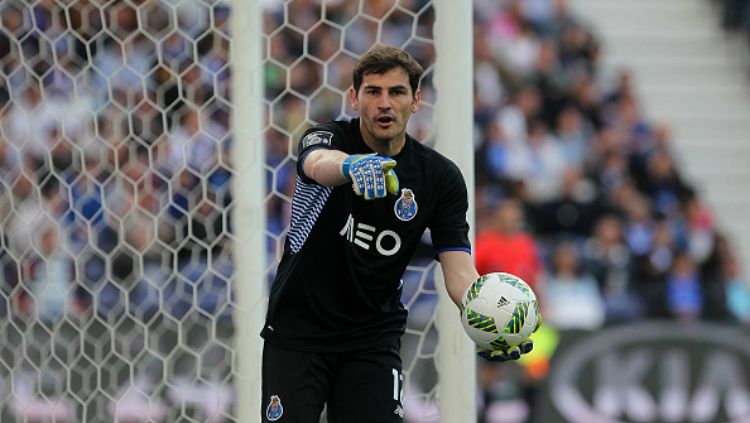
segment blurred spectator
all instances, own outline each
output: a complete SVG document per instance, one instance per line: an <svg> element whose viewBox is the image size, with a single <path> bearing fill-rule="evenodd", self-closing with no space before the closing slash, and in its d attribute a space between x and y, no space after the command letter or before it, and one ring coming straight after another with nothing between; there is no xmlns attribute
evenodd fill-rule
<svg viewBox="0 0 750 423"><path fill-rule="evenodd" d="M747 325L750 325L750 284L747 279L742 277L741 272L740 265L736 257L732 256L725 261L723 271L724 283L726 287L726 296L729 310L737 320Z"/></svg>
<svg viewBox="0 0 750 423"><path fill-rule="evenodd" d="M641 312L640 305L632 293L630 284L631 276L631 256L623 237L621 220L613 215L605 215L597 221L593 237L587 240L583 247L583 258L585 268L592 273L600 287L606 306L607 322L615 322L639 318Z"/></svg>
<svg viewBox="0 0 750 423"><path fill-rule="evenodd" d="M533 33L531 24L526 19L522 19L517 22L517 26L512 33L507 33L505 38L501 35L499 48L501 52L500 54L512 72L516 73L525 74L532 70L539 54L540 46L540 40L535 37ZM512 4L522 5L522 1L511 1Z"/></svg>
<svg viewBox="0 0 750 423"><path fill-rule="evenodd" d="M522 149L523 153L516 157L517 162L524 159L525 163L519 164L520 170L519 179L524 181L526 188L526 200L531 203L537 204L559 198L562 193L562 178L566 168L565 157L557 139L548 130L545 124L540 120L532 120L529 125L529 131L526 144Z"/></svg>
<svg viewBox="0 0 750 423"><path fill-rule="evenodd" d="M539 91L533 86L528 85L519 89L513 96L513 102L497 111L496 120L512 147L516 148L524 144L529 133L529 122L537 116L539 112L541 104L541 99Z"/></svg>
<svg viewBox="0 0 750 423"><path fill-rule="evenodd" d="M700 317L702 311L704 299L701 287L701 281L694 261L687 253L679 253L675 259L674 266L672 271L667 278L667 303L668 309L672 316L679 320L689 321L694 320Z"/></svg>
<svg viewBox="0 0 750 423"><path fill-rule="evenodd" d="M750 4L744 0L721 0L721 23L724 29L730 31L744 30L746 32L750 34Z"/></svg>
<svg viewBox="0 0 750 423"><path fill-rule="evenodd" d="M627 217L624 234L625 240L629 249L634 256L643 256L649 254L654 246L654 234L656 225L652 217L652 212L649 200L637 194L625 205L626 209Z"/></svg>
<svg viewBox="0 0 750 423"><path fill-rule="evenodd" d="M583 168L585 163L590 142L593 135L593 129L589 123L585 121L579 110L569 105L561 110L558 116L555 128L555 132L565 159L566 167L575 168Z"/></svg>
<svg viewBox="0 0 750 423"><path fill-rule="evenodd" d="M734 250L729 240L725 235L714 231L711 242L712 248L710 253L703 262L696 263L699 267L702 289L704 298L702 318L709 320L727 321L732 319L732 313L729 308L729 299L727 289L727 282L732 279L743 278L736 272L740 269L731 263L736 261L737 254ZM688 249L687 254L692 255Z"/></svg>
<svg viewBox="0 0 750 423"><path fill-rule="evenodd" d="M642 177L636 180L639 186L639 189L649 195L653 200L656 211L671 218L677 218L681 202L689 195L690 191L689 187L683 179L672 158L667 152L659 151L652 155L648 162L646 172Z"/></svg>
<svg viewBox="0 0 750 423"><path fill-rule="evenodd" d="M590 330L598 328L605 323L605 305L596 280L591 274L587 273L580 262L578 251L573 243L560 243L555 248L552 257L551 272L544 278L539 291L542 303L542 312L545 322L560 330L579 329L585 329Z"/></svg>
<svg viewBox="0 0 750 423"><path fill-rule="evenodd" d="M503 187L518 173L516 156L519 149L512 146L503 132L503 128L496 122L490 122L485 132L485 138L482 142L480 147L477 151L477 158L475 166L475 171L480 182Z"/></svg>
<svg viewBox="0 0 750 423"><path fill-rule="evenodd" d="M76 305L74 301L76 289L74 282L74 260L63 248L60 240L59 229L50 219L39 225L36 231L35 253L24 260L23 266L26 271L23 275L22 282L26 290L19 305L21 313L29 313L43 322L53 324L72 311Z"/></svg>
<svg viewBox="0 0 750 423"><path fill-rule="evenodd" d="M604 126L604 121L601 94L600 90L594 78L590 75L578 75L570 78L570 98L572 106L577 109L596 130L601 130Z"/></svg>
<svg viewBox="0 0 750 423"><path fill-rule="evenodd" d="M560 49L560 59L563 65L573 75L592 75L596 73L596 62L599 52L599 47L598 42L592 33L580 25L575 24L562 27L559 37Z"/></svg>
<svg viewBox="0 0 750 423"><path fill-rule="evenodd" d="M225 132L217 123L205 118L205 112L186 107L176 126L170 132L168 141L161 146L167 151L159 153L160 157L164 157L165 164L164 168L169 170L170 175L177 175L185 169L199 176L206 176L215 168L219 156L221 143Z"/></svg>
<svg viewBox="0 0 750 423"><path fill-rule="evenodd" d="M537 9L532 12L531 18L539 27L538 32L541 37L551 37L559 42L567 29L576 26L581 25L578 18L574 16L568 0L531 0L529 5L537 5ZM533 6L528 8L532 9Z"/></svg>
<svg viewBox="0 0 750 423"><path fill-rule="evenodd" d="M698 195L693 192L688 192L682 206L685 224L686 240L687 248L692 258L699 264L706 262L714 247L715 235L714 220L710 211Z"/></svg>
<svg viewBox="0 0 750 423"><path fill-rule="evenodd" d="M592 234L594 224L606 208L594 184L583 175L580 169L573 167L566 169L561 177L562 191L560 195L553 199L529 207L529 218L537 236L549 238L571 237L580 241Z"/></svg>
<svg viewBox="0 0 750 423"><path fill-rule="evenodd" d="M476 104L474 110L475 118L479 115L487 115L497 110L505 99L506 93L506 88L502 82L500 73L501 71L494 56L487 31L489 30L483 25L474 23L474 70L475 100ZM486 124L487 117L480 118L482 125Z"/></svg>
<svg viewBox="0 0 750 423"><path fill-rule="evenodd" d="M515 274L534 287L542 271L542 265L536 241L524 228L523 211L520 201L508 198L502 201L498 206L488 227L479 233L476 238L475 255L476 266L479 273L504 272Z"/></svg>
<svg viewBox="0 0 750 423"><path fill-rule="evenodd" d="M669 315L667 303L668 279L675 263L675 257L676 253L673 240L673 234L669 225L668 221L663 220L652 223L648 235L650 239L647 248L639 250L632 250L634 263L633 278L635 291L643 303L644 309L644 317L665 317Z"/></svg>
<svg viewBox="0 0 750 423"><path fill-rule="evenodd" d="M719 6L720 9L719 20L722 27L728 35L736 35L743 38L745 48L750 50L750 3L746 0L719 0L711 2Z"/></svg>
<svg viewBox="0 0 750 423"><path fill-rule="evenodd" d="M57 98L44 99L37 82L29 82L21 92L19 89L17 100L11 103L12 107L4 120L3 131L11 145L21 156L23 160L30 160L34 170L43 165L54 140L51 135L57 133L60 116L60 111L64 106Z"/></svg>
<svg viewBox="0 0 750 423"><path fill-rule="evenodd" d="M557 124L558 117L561 111L566 105L568 101L568 75L559 60L559 53L556 43L552 40L546 39L541 41L537 53L533 69L527 73L526 78L529 82L536 86L541 95L541 105L539 117L546 123L548 127L553 127Z"/></svg>
<svg viewBox="0 0 750 423"><path fill-rule="evenodd" d="M44 217L39 191L29 176L27 176L28 170L24 167L24 172L20 173L11 187L10 196L10 212L3 225L5 248L15 258L19 259L29 252L32 247L32 243L36 236L35 232L39 226L38 224Z"/></svg>

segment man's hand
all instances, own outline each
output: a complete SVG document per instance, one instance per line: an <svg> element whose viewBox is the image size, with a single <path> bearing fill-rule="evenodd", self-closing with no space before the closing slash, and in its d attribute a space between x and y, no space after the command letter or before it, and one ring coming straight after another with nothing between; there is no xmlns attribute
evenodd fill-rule
<svg viewBox="0 0 750 423"><path fill-rule="evenodd" d="M365 154L352 155L348 157L343 161L341 170L343 175L352 182L352 186L355 193L367 200L385 197L388 192L394 195L398 194L399 184L398 179L393 169L397 163L394 159L373 154Z"/></svg>
<svg viewBox="0 0 750 423"><path fill-rule="evenodd" d="M477 352L479 356L489 361L498 362L502 362L510 360L516 360L520 358L522 354L529 353L533 348L533 342L530 338L519 345L506 350L491 351L478 348Z"/></svg>

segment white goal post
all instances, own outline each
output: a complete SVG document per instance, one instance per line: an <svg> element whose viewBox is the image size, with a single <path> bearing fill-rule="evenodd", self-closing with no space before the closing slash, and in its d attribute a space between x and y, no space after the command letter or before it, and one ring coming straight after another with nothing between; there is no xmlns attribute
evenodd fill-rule
<svg viewBox="0 0 750 423"><path fill-rule="evenodd" d="M262 7L259 1L233 0L230 26L232 33L232 88L234 108L231 121L235 139L233 155L235 166L235 178L233 182L235 197L234 220L236 224L234 229L235 241L234 258L236 265L234 288L236 294L235 321L235 334L236 415L239 422L250 422L259 420L261 411L261 374L262 340L259 336L265 318L267 292L266 288L265 226L266 218L264 201L265 195L265 145L263 141L263 91L262 78L263 72L261 43Z"/></svg>
<svg viewBox="0 0 750 423"><path fill-rule="evenodd" d="M472 1L434 0L436 19L434 31L436 50L435 84L437 93L436 115L437 149L457 163L465 178L469 195L469 207L467 215L470 227L474 229L474 195L473 104L473 68ZM456 308L445 289L441 289L437 312L438 346L437 356L439 413L442 422L476 422L476 377L475 366L476 356L473 344L467 337L459 321ZM435 279L443 280L442 274ZM473 230L470 239L473 245ZM437 284L444 288L444 283Z"/></svg>

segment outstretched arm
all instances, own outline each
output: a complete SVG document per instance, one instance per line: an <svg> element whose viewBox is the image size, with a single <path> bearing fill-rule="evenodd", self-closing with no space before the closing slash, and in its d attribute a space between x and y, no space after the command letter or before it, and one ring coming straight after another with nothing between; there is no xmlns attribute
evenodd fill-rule
<svg viewBox="0 0 750 423"><path fill-rule="evenodd" d="M342 174L342 163L349 156L342 151L329 149L316 149L307 154L304 160L303 169L306 176L314 180L319 184L325 186L338 186L350 181Z"/></svg>

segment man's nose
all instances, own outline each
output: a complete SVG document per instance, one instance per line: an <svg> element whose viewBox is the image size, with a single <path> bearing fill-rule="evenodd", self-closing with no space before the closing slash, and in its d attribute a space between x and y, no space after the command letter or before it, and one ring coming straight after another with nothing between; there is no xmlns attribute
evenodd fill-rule
<svg viewBox="0 0 750 423"><path fill-rule="evenodd" d="M387 93L383 93L378 97L377 106L378 108L383 109L390 109L391 107L391 101L389 96Z"/></svg>

